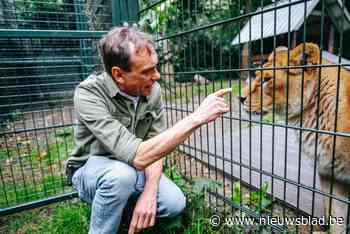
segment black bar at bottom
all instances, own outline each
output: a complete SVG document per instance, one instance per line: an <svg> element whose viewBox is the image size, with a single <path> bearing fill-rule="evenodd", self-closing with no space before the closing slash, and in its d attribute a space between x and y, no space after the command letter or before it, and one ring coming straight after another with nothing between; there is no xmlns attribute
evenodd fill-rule
<svg viewBox="0 0 350 234"><path fill-rule="evenodd" d="M10 207L2 209L0 209L0 217L3 216L13 214L22 211L37 208L46 205L62 201L78 197L77 192L72 192L68 193L47 198L36 201L26 203L15 206Z"/></svg>

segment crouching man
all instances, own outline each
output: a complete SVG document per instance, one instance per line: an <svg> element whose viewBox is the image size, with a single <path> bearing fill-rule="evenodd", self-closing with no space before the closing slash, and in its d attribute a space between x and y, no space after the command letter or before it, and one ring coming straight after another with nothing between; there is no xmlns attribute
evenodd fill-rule
<svg viewBox="0 0 350 234"><path fill-rule="evenodd" d="M174 217L184 209L186 202L184 194L172 181L162 174L163 157L188 137L195 129L215 119L229 109L222 96L230 90L221 90L209 95L193 113L166 130L165 114L165 108L161 98L161 89L157 81L161 78L156 68L158 59L150 36L133 28L119 27L111 30L100 40L99 47L105 72L99 75L92 75L78 85L75 91L74 103L78 124L75 130L76 147L66 163L66 170L68 178L78 192L80 198L92 205L89 234L112 234L117 233L123 211L129 198L134 195L138 196L136 204L133 212L129 229L130 234L154 225L156 217Z"/></svg>

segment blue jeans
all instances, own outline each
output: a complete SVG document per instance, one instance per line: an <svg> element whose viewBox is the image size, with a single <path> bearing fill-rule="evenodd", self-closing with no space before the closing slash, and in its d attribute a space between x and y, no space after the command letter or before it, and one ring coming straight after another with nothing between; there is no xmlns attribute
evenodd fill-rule
<svg viewBox="0 0 350 234"><path fill-rule="evenodd" d="M91 216L89 234L115 234L118 229L124 208L128 201L129 197L140 194L143 190L145 182L145 176L143 171L139 171L127 164L123 162L102 156L91 156L83 167L79 168L74 174L72 180L73 186L78 192L80 198L88 203L92 204ZM179 188L170 180L164 175L162 175L159 182L159 187L157 197L157 217L172 217L177 215L185 208L186 202L185 196Z"/></svg>

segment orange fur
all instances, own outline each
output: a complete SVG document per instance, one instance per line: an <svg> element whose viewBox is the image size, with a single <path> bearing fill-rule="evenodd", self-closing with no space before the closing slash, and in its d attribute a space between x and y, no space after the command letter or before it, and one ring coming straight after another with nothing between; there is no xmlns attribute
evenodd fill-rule
<svg viewBox="0 0 350 234"><path fill-rule="evenodd" d="M242 89L241 101L245 110L258 114L274 110L276 114L288 115L289 124L299 125L302 117L302 127L322 130L332 132L350 133L350 72L337 66L320 68L316 67L283 69L285 66L316 65L320 63L320 51L318 46L312 42L299 45L288 53L287 49L280 49L270 55L263 68L281 68L275 70L271 69L256 71L256 78L248 85ZM303 131L301 135L303 152L311 158L317 157L317 168L320 175L322 190L327 192L333 177L334 193L345 199L349 199L350 183L350 137L336 136L336 143L334 148L334 137L329 134L318 134L318 139L313 131ZM333 203L331 215L341 215L345 218L347 214L340 210L347 210L346 203L338 204ZM336 103L337 89L339 89L338 109L336 114ZM331 64L328 60L322 59L322 64ZM337 125L335 130L335 117L337 115ZM315 145L317 145L317 154L315 154ZM339 229L330 230L335 233ZM339 88L337 85L339 76Z"/></svg>

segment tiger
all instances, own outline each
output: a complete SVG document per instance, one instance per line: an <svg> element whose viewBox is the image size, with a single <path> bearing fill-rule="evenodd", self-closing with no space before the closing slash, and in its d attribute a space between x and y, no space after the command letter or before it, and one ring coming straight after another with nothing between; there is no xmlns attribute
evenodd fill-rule
<svg viewBox="0 0 350 234"><path fill-rule="evenodd" d="M342 233L346 228L346 223L349 219L348 205L345 201L349 202L350 196L350 137L346 137L350 130L350 72L344 68L336 65L324 58L320 59L320 49L318 45L310 42L304 42L289 51L287 47L279 47L267 57L267 61L263 64L261 69L256 70L254 79L248 78L250 83L242 88L239 99L245 111L261 115L273 111L278 115L288 119L288 124L300 127L300 122L303 129L319 129L321 133L317 135L315 131L303 130L301 134L299 129L294 127L297 138L301 137L302 143L302 152L310 159L316 159L316 166L320 180L320 190L328 195L331 191L331 184L333 185L332 192L335 197L339 197L343 201L327 197L323 200L325 216L329 214L334 217L343 217L344 224L330 226L330 233ZM342 135L333 137L334 132ZM317 154L315 154L315 143L317 148Z"/></svg>

